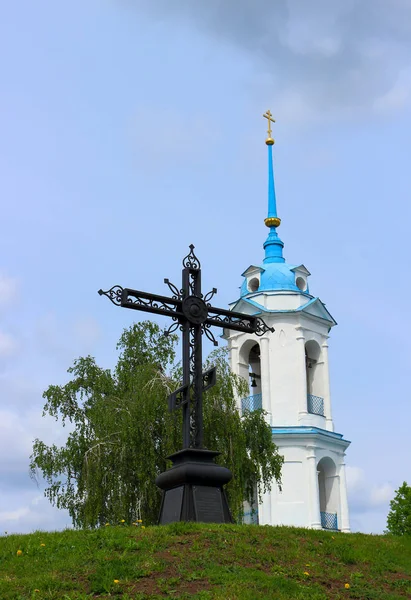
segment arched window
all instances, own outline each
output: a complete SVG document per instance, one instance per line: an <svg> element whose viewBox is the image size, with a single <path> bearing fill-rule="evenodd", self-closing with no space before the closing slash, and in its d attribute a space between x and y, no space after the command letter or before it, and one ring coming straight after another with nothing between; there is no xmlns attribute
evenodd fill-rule
<svg viewBox="0 0 411 600"><path fill-rule="evenodd" d="M249 363L250 383L250 387L253 395L257 394L261 394L261 370L260 349L259 345L255 344L251 349L249 355Z"/></svg>
<svg viewBox="0 0 411 600"><path fill-rule="evenodd" d="M240 375L249 382L250 390L250 395L241 401L241 409L242 413L247 410L251 411L263 408L262 407L261 367L260 352L260 345L252 340L247 340L243 345L240 351Z"/></svg>
<svg viewBox="0 0 411 600"><path fill-rule="evenodd" d="M321 349L318 343L314 340L308 340L305 345L306 369L307 395L307 409L309 413L324 416L324 414L323 372L324 364L320 361Z"/></svg>
<svg viewBox="0 0 411 600"><path fill-rule="evenodd" d="M321 520L321 524L324 529L329 529L338 530L338 525L339 498L340 496L339 479L336 473L336 466L333 460L328 457L324 457L319 462L317 466L319 490L319 499Z"/></svg>
<svg viewBox="0 0 411 600"><path fill-rule="evenodd" d="M248 284L248 288L250 292L256 292L258 289L260 285L260 281L259 281L258 277L254 277L252 278L251 278Z"/></svg>
<svg viewBox="0 0 411 600"><path fill-rule="evenodd" d="M306 291L307 289L307 283L305 279L302 277L300 276L296 278L296 286L302 291Z"/></svg>

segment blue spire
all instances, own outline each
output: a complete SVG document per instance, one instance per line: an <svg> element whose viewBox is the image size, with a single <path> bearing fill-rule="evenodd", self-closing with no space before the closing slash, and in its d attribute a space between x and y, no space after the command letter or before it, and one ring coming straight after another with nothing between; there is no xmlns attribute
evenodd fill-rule
<svg viewBox="0 0 411 600"><path fill-rule="evenodd" d="M281 220L277 215L276 200L274 180L272 149L275 140L271 136L271 114L268 110L265 116L269 121L268 137L266 141L268 149L268 215L265 220L265 224L270 230L269 234L264 244L265 254L264 263L283 263L285 260L282 253L284 244L278 236L276 229L281 224Z"/></svg>

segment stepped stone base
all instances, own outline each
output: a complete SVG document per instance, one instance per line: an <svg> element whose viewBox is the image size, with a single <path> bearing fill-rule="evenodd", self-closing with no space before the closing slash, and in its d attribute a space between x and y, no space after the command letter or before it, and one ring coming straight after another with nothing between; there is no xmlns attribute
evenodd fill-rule
<svg viewBox="0 0 411 600"><path fill-rule="evenodd" d="M155 484L164 491L159 520L159 524L165 524L180 521L191 521L213 523L233 523L226 496L223 486L232 479L232 473L226 468L214 463L214 458L221 453L204 449L195 449L189 448L178 452L168 457L173 463L173 467L158 476Z"/></svg>

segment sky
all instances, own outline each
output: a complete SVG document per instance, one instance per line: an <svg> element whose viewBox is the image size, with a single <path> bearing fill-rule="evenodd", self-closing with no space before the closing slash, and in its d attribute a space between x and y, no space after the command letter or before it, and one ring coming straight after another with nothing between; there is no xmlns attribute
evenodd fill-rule
<svg viewBox="0 0 411 600"><path fill-rule="evenodd" d="M77 357L92 354L105 369L116 364L116 340L135 317L100 298L96 290L117 284L162 294L167 291L162 278L179 281L182 257L193 242L203 267L203 288L218 287L217 303L224 307L237 299L244 269L262 261L267 197L266 122L261 115L269 108L274 116L276 194L285 258L292 264L305 264L311 273L310 292L323 300L338 323L329 340L333 416L336 429L352 442L346 457L352 530L380 534L385 528L390 499L404 480L411 483L409 424L411 417L409 382L411 351L406 301L411 291L409 267L411 96L411 5L409 0L311 0L197 0L73 0L69 2L15 0L0 7L0 184L1 188L0 253L0 533L60 529L70 525L69 515L50 506L42 491L29 477L28 465L34 439L63 444L66 433L55 420L42 416L43 392L49 385L68 382L67 369Z"/></svg>

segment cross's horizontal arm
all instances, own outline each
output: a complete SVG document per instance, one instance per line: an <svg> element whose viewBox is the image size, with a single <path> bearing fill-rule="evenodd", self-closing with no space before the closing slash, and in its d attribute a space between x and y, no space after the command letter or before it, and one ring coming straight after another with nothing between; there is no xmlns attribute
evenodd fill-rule
<svg viewBox="0 0 411 600"><path fill-rule="evenodd" d="M175 317L183 317L181 310L182 301L181 300L131 289L125 288L122 293L121 302L122 307L158 314Z"/></svg>
<svg viewBox="0 0 411 600"><path fill-rule="evenodd" d="M234 329L240 331L246 332L248 331L252 333L256 331L256 326L257 318L255 317L220 308L209 307L207 320L204 322L207 324L218 326L229 329Z"/></svg>
<svg viewBox="0 0 411 600"><path fill-rule="evenodd" d="M219 308L209 307L208 312L208 316L205 322L206 325L218 326L227 329L243 332L255 333L258 335L262 335L268 331L274 331L274 328L268 327L261 318L237 312Z"/></svg>
<svg viewBox="0 0 411 600"><path fill-rule="evenodd" d="M206 322L207 324L214 325L228 329L235 329L238 331L249 331L253 334L256 329L257 323L257 317L254 317L223 308L217 308L213 306L208 306L208 314Z"/></svg>
<svg viewBox="0 0 411 600"><path fill-rule="evenodd" d="M115 286L107 291L99 290L99 294L107 296L115 305L151 313L180 318L184 316L181 310L182 300L131 289L119 286Z"/></svg>

